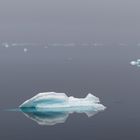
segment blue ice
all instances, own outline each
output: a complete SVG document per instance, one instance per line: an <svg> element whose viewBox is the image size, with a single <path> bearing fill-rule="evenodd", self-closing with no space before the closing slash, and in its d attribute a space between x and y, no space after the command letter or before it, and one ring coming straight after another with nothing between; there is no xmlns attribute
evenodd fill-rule
<svg viewBox="0 0 140 140"><path fill-rule="evenodd" d="M85 98L76 98L72 96L68 97L65 93L46 92L44 93L40 93L30 99L26 101L22 104L21 103L20 108L26 116L37 122L38 124L43 125L54 125L58 123L64 123L67 118L68 118L69 114L76 112L77 113L86 113L88 117L90 117L101 111L105 110L106 107L100 103L100 102L99 98L89 93Z"/></svg>

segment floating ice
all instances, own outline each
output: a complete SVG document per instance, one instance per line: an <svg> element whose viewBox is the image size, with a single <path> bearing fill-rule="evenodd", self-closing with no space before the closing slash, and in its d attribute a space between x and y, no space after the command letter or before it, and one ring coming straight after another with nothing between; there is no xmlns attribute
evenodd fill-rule
<svg viewBox="0 0 140 140"><path fill-rule="evenodd" d="M9 44L7 43L2 43L2 44L5 48L9 48Z"/></svg>
<svg viewBox="0 0 140 140"><path fill-rule="evenodd" d="M137 59L137 61L131 61L130 64L134 66L135 65L138 67L140 67L140 59Z"/></svg>
<svg viewBox="0 0 140 140"><path fill-rule="evenodd" d="M73 47L77 44L73 43L68 43L63 45L66 47Z"/></svg>
<svg viewBox="0 0 140 140"><path fill-rule="evenodd" d="M67 118L68 118L69 114L76 112L77 113L86 113L89 118L100 111L102 111L106 108L104 105L100 104L99 98L98 98L91 94L89 94L84 98L75 98L71 96L69 97L64 93L47 92L45 93L40 93L30 99L26 101L22 104L21 103L20 108L24 113L25 115L38 123L38 124L43 125L54 125L58 123L64 123Z"/></svg>
<svg viewBox="0 0 140 140"><path fill-rule="evenodd" d="M21 46L23 47L24 46L36 46L41 44L33 43L12 43L13 48L14 47Z"/></svg>
<svg viewBox="0 0 140 140"><path fill-rule="evenodd" d="M77 45L74 43L51 43L53 44L48 44L49 46L58 47L73 47Z"/></svg>
<svg viewBox="0 0 140 140"><path fill-rule="evenodd" d="M27 52L29 50L26 48L24 48L24 52Z"/></svg>
<svg viewBox="0 0 140 140"><path fill-rule="evenodd" d="M93 43L92 45L96 47L105 45L101 43Z"/></svg>

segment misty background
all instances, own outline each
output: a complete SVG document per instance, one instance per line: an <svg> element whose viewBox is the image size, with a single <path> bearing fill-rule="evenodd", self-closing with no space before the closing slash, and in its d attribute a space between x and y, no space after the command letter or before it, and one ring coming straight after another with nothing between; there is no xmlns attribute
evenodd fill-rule
<svg viewBox="0 0 140 140"><path fill-rule="evenodd" d="M0 0L0 40L4 41L19 42L80 42L91 41L107 43L121 42L130 43L136 43L140 41L140 27L139 29L140 21L140 8L139 10L140 1L136 0L74 0L40 0L36 1L32 0L21 0L23 1L15 0Z"/></svg>

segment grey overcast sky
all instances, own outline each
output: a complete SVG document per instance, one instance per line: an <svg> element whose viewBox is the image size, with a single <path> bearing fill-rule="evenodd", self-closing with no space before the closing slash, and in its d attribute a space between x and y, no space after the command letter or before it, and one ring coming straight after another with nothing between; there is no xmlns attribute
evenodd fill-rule
<svg viewBox="0 0 140 140"><path fill-rule="evenodd" d="M0 0L0 40L5 41L15 41L24 42L31 41L44 42L48 41L59 42L88 41L114 42L140 42L140 1L138 0Z"/></svg>

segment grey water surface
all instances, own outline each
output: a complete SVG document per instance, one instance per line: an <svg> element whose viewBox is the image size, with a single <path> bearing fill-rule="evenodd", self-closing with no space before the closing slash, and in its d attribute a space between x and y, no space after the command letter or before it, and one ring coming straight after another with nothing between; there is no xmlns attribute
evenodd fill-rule
<svg viewBox="0 0 140 140"><path fill-rule="evenodd" d="M1 68L0 77L0 109L1 115L0 124L0 139L28 139L30 138L35 139L94 139L100 140L101 139L134 139L136 140L140 138L139 131L140 126L139 95L140 85L139 87L140 80L139 75L140 71L139 67L132 66L130 63L131 60L134 60L139 57L140 48L136 46L130 46L124 47L113 45L115 46L87 47L78 46L74 47L66 47L62 46L45 48L41 46L35 47L28 47L29 51L25 53L22 47L13 47L5 48L1 45L0 50L0 70ZM35 122L27 118L20 112L5 111L5 109L17 108L22 103L26 100L34 96L38 93L47 91L63 92L70 96L81 97L85 97L89 92L100 98L102 104L103 104L108 108L104 111L99 113L94 116L89 118L84 114L70 114L67 120L62 124L57 124L53 126L40 126Z"/></svg>
<svg viewBox="0 0 140 140"><path fill-rule="evenodd" d="M135 65L131 65L130 62L137 61L140 57L140 0L61 0L21 0L0 0L0 140L47 140L63 140L67 139L72 140L140 140L140 108L140 68ZM104 111L99 113L94 116L89 118L84 114L71 113L65 122L51 126L43 126L39 125L34 121L24 116L22 112L18 111L7 111L17 107L26 100L41 92L51 92L49 91L66 93L69 96L73 96L79 98L84 98L89 92L100 98L101 103L108 108Z"/></svg>

